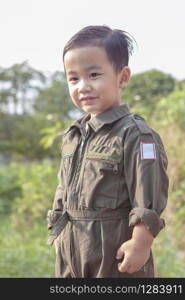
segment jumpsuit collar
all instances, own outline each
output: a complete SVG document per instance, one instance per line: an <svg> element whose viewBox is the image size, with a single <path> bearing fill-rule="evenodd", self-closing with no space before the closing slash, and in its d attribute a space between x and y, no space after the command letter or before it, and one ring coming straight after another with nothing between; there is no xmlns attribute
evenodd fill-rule
<svg viewBox="0 0 185 300"><path fill-rule="evenodd" d="M98 115L93 117L94 118L90 119L90 114L85 114L84 116L77 120L72 123L64 132L64 133L68 132L71 128L75 126L75 127L82 128L85 124L87 120L88 122L88 123L95 132L97 132L104 124L108 124L112 123L125 116L131 114L129 110L129 108L127 104L121 104L118 106L113 107Z"/></svg>
<svg viewBox="0 0 185 300"><path fill-rule="evenodd" d="M121 105L113 107L98 115L89 120L88 123L94 130L96 132L105 124L109 124L114 122L126 115L130 114L128 106L125 104L121 104ZM88 114L88 117L90 117L90 114ZM88 119L87 116L86 118Z"/></svg>

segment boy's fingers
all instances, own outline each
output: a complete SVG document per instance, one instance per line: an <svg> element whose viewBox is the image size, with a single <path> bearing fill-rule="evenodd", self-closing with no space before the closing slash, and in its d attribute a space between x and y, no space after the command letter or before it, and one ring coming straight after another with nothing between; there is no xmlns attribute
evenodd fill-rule
<svg viewBox="0 0 185 300"><path fill-rule="evenodd" d="M121 259L123 257L124 253L124 251L120 248L122 247L120 247L117 252L116 257L116 259Z"/></svg>
<svg viewBox="0 0 185 300"><path fill-rule="evenodd" d="M129 245L129 241L127 241L123 243L117 251L116 258L117 259L121 259L125 254L129 248L128 245L129 247L128 243Z"/></svg>
<svg viewBox="0 0 185 300"><path fill-rule="evenodd" d="M124 259L123 262L118 264L118 268L120 272L129 272L130 265L128 260L126 259Z"/></svg>

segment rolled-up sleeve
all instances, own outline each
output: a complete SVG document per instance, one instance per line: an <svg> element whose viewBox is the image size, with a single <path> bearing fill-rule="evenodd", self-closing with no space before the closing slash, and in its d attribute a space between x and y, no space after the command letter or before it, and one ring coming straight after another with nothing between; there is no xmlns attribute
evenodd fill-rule
<svg viewBox="0 0 185 300"><path fill-rule="evenodd" d="M165 226L165 222L160 216L166 206L168 194L168 186L169 184L167 172L168 159L160 136L154 130L150 129L145 125L140 131L137 126L130 129L125 140L124 147L124 166L125 178L129 196L131 206L131 210L129 216L129 226L133 226L140 222L144 223L153 236L156 237L160 230Z"/></svg>

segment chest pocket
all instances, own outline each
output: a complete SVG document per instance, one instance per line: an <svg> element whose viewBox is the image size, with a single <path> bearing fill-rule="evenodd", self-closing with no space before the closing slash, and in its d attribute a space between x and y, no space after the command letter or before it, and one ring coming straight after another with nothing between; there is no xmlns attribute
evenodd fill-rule
<svg viewBox="0 0 185 300"><path fill-rule="evenodd" d="M78 144L76 143L71 142L64 144L62 147L62 157L65 158L66 158L73 155Z"/></svg>
<svg viewBox="0 0 185 300"><path fill-rule="evenodd" d="M106 169L113 172L115 174L117 174L119 170L119 164L121 161L121 155L119 155L116 153L111 153L111 151L112 149L107 148L103 149L108 151L103 152L99 152L91 151L88 152L86 158L88 160L94 160L99 162L99 164L98 165L100 170L106 170Z"/></svg>
<svg viewBox="0 0 185 300"><path fill-rule="evenodd" d="M78 144L77 142L68 142L64 143L61 150L62 150L62 157L63 165L63 169L67 177L69 175L72 167L72 162L74 154L77 148Z"/></svg>
<svg viewBox="0 0 185 300"><path fill-rule="evenodd" d="M120 181L121 177L121 168L122 154L121 147L112 147L101 145L91 145L86 154L84 172L83 182L82 197L85 190L87 195L84 194L85 206L95 208L99 207L112 208L116 208L118 198Z"/></svg>

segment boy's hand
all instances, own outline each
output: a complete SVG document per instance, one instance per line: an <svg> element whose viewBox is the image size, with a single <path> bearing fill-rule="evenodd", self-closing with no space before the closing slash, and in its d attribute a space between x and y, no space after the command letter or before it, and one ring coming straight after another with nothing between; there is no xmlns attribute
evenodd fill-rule
<svg viewBox="0 0 185 300"><path fill-rule="evenodd" d="M120 248L118 249L116 257L117 259L121 259L123 257L123 262L118 264L118 268L120 272L126 272L131 274L132 273L139 271L149 258L150 254L150 248L144 248L136 243L133 239L131 239L126 242L122 244Z"/></svg>
<svg viewBox="0 0 185 300"><path fill-rule="evenodd" d="M122 272L133 273L139 271L147 261L149 259L150 253L150 248L154 239L152 235L146 228L144 224L140 223L140 224L135 225L133 232L132 238L121 245L117 252L116 258L119 259L123 258L123 259L122 263L119 263L118 266L119 271Z"/></svg>

